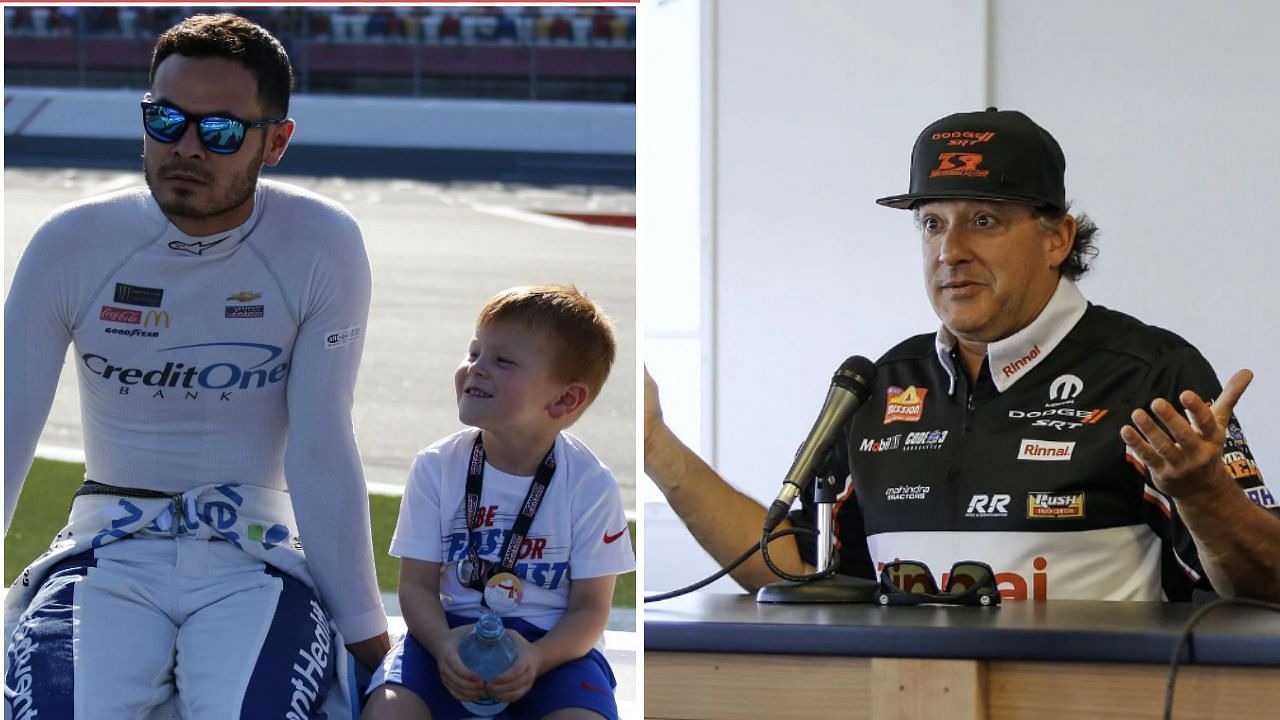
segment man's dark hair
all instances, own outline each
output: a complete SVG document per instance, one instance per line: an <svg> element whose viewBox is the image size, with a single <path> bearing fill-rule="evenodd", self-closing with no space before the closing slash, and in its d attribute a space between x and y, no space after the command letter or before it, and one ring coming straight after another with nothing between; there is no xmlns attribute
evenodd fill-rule
<svg viewBox="0 0 1280 720"><path fill-rule="evenodd" d="M1069 280L1076 281L1089 271L1091 259L1097 256L1096 238L1099 228L1087 214L1075 215L1077 225L1075 238L1070 254L1059 267L1061 274ZM1061 212L1049 207L1039 208L1033 211L1033 216L1040 224L1045 232L1052 232L1070 211L1070 202Z"/></svg>
<svg viewBox="0 0 1280 720"><path fill-rule="evenodd" d="M257 95L265 113L272 117L287 117L290 95L293 84L293 73L287 53L279 41L263 28L239 16L224 13L213 15L198 15L188 18L161 34L155 47L149 73L149 84L153 84L157 68L163 60L173 54L196 58L219 57L237 62L252 72L257 81L258 89ZM253 121L260 118L245 118Z"/></svg>

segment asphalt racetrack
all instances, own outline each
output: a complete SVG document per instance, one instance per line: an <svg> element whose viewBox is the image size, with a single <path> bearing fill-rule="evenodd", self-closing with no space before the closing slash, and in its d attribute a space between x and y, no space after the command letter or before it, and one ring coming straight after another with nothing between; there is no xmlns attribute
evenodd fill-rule
<svg viewBox="0 0 1280 720"><path fill-rule="evenodd" d="M362 225L373 272L372 307L353 417L368 481L375 491L402 486L414 454L429 443L459 428L451 376L470 339L476 312L491 295L510 286L549 282L573 284L589 294L615 320L619 352L611 377L599 399L570 431L583 439L616 474L628 510L635 508L636 353L635 232L629 229L599 228L543 215L539 212L635 215L634 189L579 185L544 186L324 176L292 176L274 171L266 176L293 183L342 202ZM18 258L39 223L56 207L94 194L142 184L141 171L63 168L6 168L4 174L4 272L6 296ZM82 447L77 390L72 363L66 363L41 445L75 450Z"/></svg>

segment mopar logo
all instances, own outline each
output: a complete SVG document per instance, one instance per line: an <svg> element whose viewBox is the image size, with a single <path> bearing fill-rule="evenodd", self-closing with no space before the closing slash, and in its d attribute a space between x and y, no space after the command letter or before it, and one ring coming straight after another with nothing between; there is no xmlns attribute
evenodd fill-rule
<svg viewBox="0 0 1280 720"><path fill-rule="evenodd" d="M161 388L198 388L217 390L261 388L281 381L288 376L289 362L272 363L284 352L280 347L253 343L205 343L164 348L157 351L163 353L201 348L217 348L223 356L214 362L202 365L179 361L169 361L147 367L126 367L113 364L108 357L92 353L82 354L82 361L89 372L127 386L138 385Z"/></svg>

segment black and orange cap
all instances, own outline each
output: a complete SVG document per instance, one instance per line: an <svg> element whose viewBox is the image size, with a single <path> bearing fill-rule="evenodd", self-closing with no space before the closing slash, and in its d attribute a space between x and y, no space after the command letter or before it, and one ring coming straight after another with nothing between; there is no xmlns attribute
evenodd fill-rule
<svg viewBox="0 0 1280 720"><path fill-rule="evenodd" d="M992 108L985 111L953 114L931 124L920 134L913 149L909 193L877 199L877 204L909 210L921 201L937 199L968 199L1014 201L1065 212L1065 156L1054 137L1021 112Z"/></svg>

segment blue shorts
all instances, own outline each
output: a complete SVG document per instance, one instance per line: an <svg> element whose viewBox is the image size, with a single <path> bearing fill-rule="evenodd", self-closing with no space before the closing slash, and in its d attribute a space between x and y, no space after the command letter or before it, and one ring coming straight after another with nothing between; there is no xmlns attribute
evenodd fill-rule
<svg viewBox="0 0 1280 720"><path fill-rule="evenodd" d="M568 662L537 678L529 692L495 717L502 719L536 719L563 708L578 707L592 710L608 720L617 720L618 712L613 690L616 686L616 680L606 659L598 650L593 649L581 658ZM411 690L426 703L434 720L454 720L473 717L449 692L442 683L435 658L410 634L406 634L402 641L395 645L373 678L370 691L382 684L393 683ZM518 618L504 619L504 624L532 643L548 632ZM474 623L475 619L447 613L446 618L451 628Z"/></svg>
<svg viewBox="0 0 1280 720"><path fill-rule="evenodd" d="M76 718L83 720L143 717L150 708L178 703L191 718L247 718L322 717L320 705L334 680L335 648L326 612L308 587L223 541L179 539L123 539L66 559L51 569L8 641L5 695L13 718Z"/></svg>

